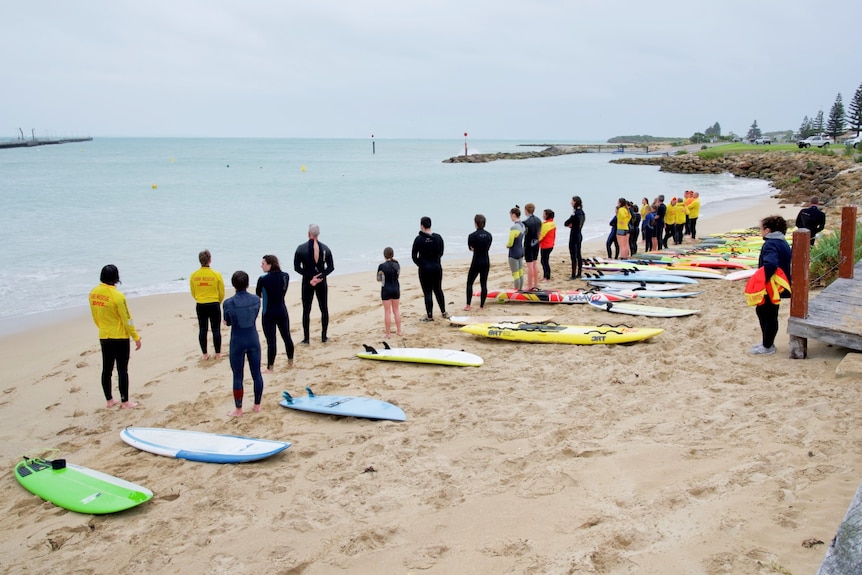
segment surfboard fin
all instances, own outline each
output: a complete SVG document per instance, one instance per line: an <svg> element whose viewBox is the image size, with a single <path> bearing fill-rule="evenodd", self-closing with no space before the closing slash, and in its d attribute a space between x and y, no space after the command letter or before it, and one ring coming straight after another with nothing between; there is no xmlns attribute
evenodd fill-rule
<svg viewBox="0 0 862 575"><path fill-rule="evenodd" d="M283 391L282 395L285 401L289 404L293 404L293 399L291 395L286 391Z"/></svg>
<svg viewBox="0 0 862 575"><path fill-rule="evenodd" d="M362 344L366 352L369 353L374 354L378 354L377 350L373 347L365 344Z"/></svg>
<svg viewBox="0 0 862 575"><path fill-rule="evenodd" d="M384 349L388 350L392 349L391 348L387 342L383 341Z"/></svg>
<svg viewBox="0 0 862 575"><path fill-rule="evenodd" d="M315 397L315 395L311 389L310 387L306 386L305 389L308 395L308 397Z"/></svg>

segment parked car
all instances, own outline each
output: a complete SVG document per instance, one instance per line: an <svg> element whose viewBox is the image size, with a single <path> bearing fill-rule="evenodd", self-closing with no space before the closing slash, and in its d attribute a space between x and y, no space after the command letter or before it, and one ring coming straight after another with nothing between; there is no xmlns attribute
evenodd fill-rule
<svg viewBox="0 0 862 575"><path fill-rule="evenodd" d="M820 148L828 148L832 142L831 138L827 136L821 135L815 135L804 139L797 142L798 148L809 148L813 146Z"/></svg>
<svg viewBox="0 0 862 575"><path fill-rule="evenodd" d="M844 143L847 146L855 148L859 148L862 141L862 135L857 135L856 137L845 140Z"/></svg>
<svg viewBox="0 0 862 575"><path fill-rule="evenodd" d="M760 137L755 139L753 143L760 145L772 144L773 142L772 138L768 136L762 136Z"/></svg>

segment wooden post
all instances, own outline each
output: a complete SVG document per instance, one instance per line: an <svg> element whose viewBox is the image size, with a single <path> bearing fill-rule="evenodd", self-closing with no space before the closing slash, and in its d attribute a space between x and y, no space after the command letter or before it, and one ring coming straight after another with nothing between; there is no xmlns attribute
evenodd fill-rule
<svg viewBox="0 0 862 575"><path fill-rule="evenodd" d="M808 308L810 277L810 231L805 228L800 228L793 232L793 244L791 264L791 273L792 285L790 307L790 316L795 318L806 319L808 315ZM807 359L807 338L790 335L789 340L789 359Z"/></svg>
<svg viewBox="0 0 862 575"><path fill-rule="evenodd" d="M469 155L468 154L468 147L467 138L468 134L466 131L464 134L465 139L464 146L465 156Z"/></svg>
<svg viewBox="0 0 862 575"><path fill-rule="evenodd" d="M846 206L842 208L841 234L839 248L839 277L846 279L853 279L855 259L854 255L855 245L857 208L854 206Z"/></svg>
<svg viewBox="0 0 862 575"><path fill-rule="evenodd" d="M374 140L374 136L372 133L371 137L372 141L372 154L374 155L376 152L376 145Z"/></svg>

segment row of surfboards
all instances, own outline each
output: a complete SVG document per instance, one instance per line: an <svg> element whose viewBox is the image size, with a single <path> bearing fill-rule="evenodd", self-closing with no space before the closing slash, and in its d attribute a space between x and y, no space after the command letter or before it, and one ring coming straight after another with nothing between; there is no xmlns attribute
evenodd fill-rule
<svg viewBox="0 0 862 575"><path fill-rule="evenodd" d="M62 508L77 512L96 515L114 513L135 507L152 499L155 494L146 487L106 473L67 462L63 459L52 460L38 457L25 457L14 469L16 479L28 491ZM120 438L126 443L145 452L173 458L206 463L243 463L266 459L291 447L291 442L232 435L163 428L127 427L121 431ZM295 398L285 391L279 405L291 409L333 415L397 421L407 421L403 409L391 403L369 397L317 395L307 388L308 396Z"/></svg>

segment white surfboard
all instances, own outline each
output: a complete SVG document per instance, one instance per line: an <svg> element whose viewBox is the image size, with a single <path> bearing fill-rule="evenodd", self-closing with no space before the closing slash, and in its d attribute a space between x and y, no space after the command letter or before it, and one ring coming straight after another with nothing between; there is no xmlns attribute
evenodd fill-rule
<svg viewBox="0 0 862 575"><path fill-rule="evenodd" d="M655 317L680 317L687 316L699 313L700 310L654 306L649 306L637 304L618 302L611 302L604 304L589 304L594 307L615 313L620 313L629 315L633 315Z"/></svg>
<svg viewBox="0 0 862 575"><path fill-rule="evenodd" d="M685 284L669 283L642 282L638 283L627 282L607 281L591 280L587 282L593 286L599 287L605 289L616 289L631 290L635 291L640 290L659 291L676 290L685 287Z"/></svg>
<svg viewBox="0 0 862 575"><path fill-rule="evenodd" d="M283 399L278 403L283 407L296 410L324 414L374 419L381 419L397 421L406 421L406 415L402 409L388 402L367 397L351 396L315 395L310 388L306 387L308 397L293 397L287 391L283 391Z"/></svg>
<svg viewBox="0 0 862 575"><path fill-rule="evenodd" d="M633 272L609 274L602 274L594 276L585 272L582 274L592 280L601 281L645 282L654 283L674 283L695 284L699 283L695 279L674 273L645 271L638 270Z"/></svg>
<svg viewBox="0 0 862 575"><path fill-rule="evenodd" d="M436 348L389 348L386 343L384 350L365 345L365 351L357 353L358 357L365 359L442 365L463 367L468 366L477 367L483 365L483 359L479 356L468 352Z"/></svg>
<svg viewBox="0 0 862 575"><path fill-rule="evenodd" d="M521 316L513 315L509 316L505 315L497 316L449 316L448 321L452 324L461 326L478 323L498 323L502 322L519 323L544 323L552 320L554 316L529 316L525 315Z"/></svg>
<svg viewBox="0 0 862 575"><path fill-rule="evenodd" d="M618 290L612 290L605 288L609 291L626 295L631 298L636 298L640 299L647 298L653 298L666 299L692 297L702 293L702 291L695 291L685 292L674 290L647 290L643 289L633 290L622 289Z"/></svg>
<svg viewBox="0 0 862 575"><path fill-rule="evenodd" d="M741 270L730 273L723 277L725 278L723 279L732 281L750 278L756 273L757 269L748 269L746 270Z"/></svg>
<svg viewBox="0 0 862 575"><path fill-rule="evenodd" d="M128 427L120 432L121 439L128 444L141 450L160 455L193 461L216 463L236 463L254 461L269 457L290 447L291 443L287 442L185 430L158 428Z"/></svg>

